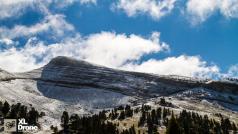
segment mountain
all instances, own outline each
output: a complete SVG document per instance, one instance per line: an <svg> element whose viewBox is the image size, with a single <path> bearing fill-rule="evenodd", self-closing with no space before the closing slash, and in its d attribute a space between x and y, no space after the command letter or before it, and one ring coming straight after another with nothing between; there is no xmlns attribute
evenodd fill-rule
<svg viewBox="0 0 238 134"><path fill-rule="evenodd" d="M101 110L102 109L116 107L122 105L130 104L135 106L144 103L156 102L158 97L163 96L167 98L175 105L177 109L185 109L214 114L218 112L222 112L228 115L233 115L234 119L238 119L238 84L227 81L219 81L205 80L193 78L177 76L162 76L150 74L134 72L123 71L96 65L66 57L56 57L43 67L29 72L12 74L6 71L0 70L0 100L7 100L12 103L20 102L26 105L31 105L42 111L46 112L49 116L44 119L48 122L43 125L56 123L63 111L66 110L72 113L77 113L81 115L90 114Z"/></svg>

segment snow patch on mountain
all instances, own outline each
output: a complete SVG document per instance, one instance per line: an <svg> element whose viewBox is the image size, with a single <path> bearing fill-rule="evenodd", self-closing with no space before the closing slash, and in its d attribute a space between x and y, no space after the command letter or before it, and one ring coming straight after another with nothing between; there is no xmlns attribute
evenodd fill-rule
<svg viewBox="0 0 238 134"><path fill-rule="evenodd" d="M204 104L209 104L218 105L216 104L222 105L222 106L233 110L238 111L238 95L234 94L218 92L213 90L208 89L200 87L201 88L195 88L190 90L184 91L177 93L174 95L173 96L177 97L175 98L186 99L190 99L190 101L192 97L194 99L198 99L203 100L200 102Z"/></svg>
<svg viewBox="0 0 238 134"><path fill-rule="evenodd" d="M33 80L25 79L15 79L17 80L5 81L0 81L0 89L1 97L0 95L1 100L7 100L12 103L16 103L20 102L28 106L31 105L36 108L47 113L52 117L58 118L64 110L68 110L69 112L76 113L81 114L79 115L94 113L97 109L110 108L121 105L129 104L129 101L133 101L133 97L129 97L122 94L109 91L101 89L89 88L75 89L57 86L52 84L42 83L43 84L47 94L43 93L38 90L37 82Z"/></svg>

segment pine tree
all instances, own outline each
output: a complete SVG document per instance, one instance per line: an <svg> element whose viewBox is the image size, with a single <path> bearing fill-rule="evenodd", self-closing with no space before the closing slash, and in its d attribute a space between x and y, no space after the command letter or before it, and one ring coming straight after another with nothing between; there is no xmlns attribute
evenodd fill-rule
<svg viewBox="0 0 238 134"><path fill-rule="evenodd" d="M138 123L138 127L144 125L146 119L146 115L145 111L142 111L142 114L140 118Z"/></svg>
<svg viewBox="0 0 238 134"><path fill-rule="evenodd" d="M25 118L26 120L27 116L27 107L23 105L21 106L20 107L19 114L19 118Z"/></svg>
<svg viewBox="0 0 238 134"><path fill-rule="evenodd" d="M115 110L111 110L113 111L109 114L111 114L111 119L114 120L118 117L118 114L116 109Z"/></svg>
<svg viewBox="0 0 238 134"><path fill-rule="evenodd" d="M234 134L237 133L237 128L234 122L233 121L232 126L233 132Z"/></svg>
<svg viewBox="0 0 238 134"><path fill-rule="evenodd" d="M221 124L222 130L224 134L229 134L229 130L231 130L231 124L229 119L227 118L225 119L221 118Z"/></svg>
<svg viewBox="0 0 238 134"><path fill-rule="evenodd" d="M6 117L10 109L10 106L8 102L6 100L3 105L2 112L4 116L5 117Z"/></svg>
<svg viewBox="0 0 238 134"><path fill-rule="evenodd" d="M76 114L72 115L71 114L70 121L69 125L70 123L69 128L71 133L77 132L80 124L80 120L78 119L80 119L78 115Z"/></svg>
<svg viewBox="0 0 238 134"><path fill-rule="evenodd" d="M68 133L68 128L69 120L69 116L67 111L64 111L62 116L61 119L61 125L63 128L64 133Z"/></svg>
<svg viewBox="0 0 238 134"><path fill-rule="evenodd" d="M147 117L147 122L148 130L148 134L152 134L153 130L153 125L151 117L151 116L148 112Z"/></svg>
<svg viewBox="0 0 238 134"><path fill-rule="evenodd" d="M0 115L1 117L2 113L3 104L0 100Z"/></svg>
<svg viewBox="0 0 238 134"><path fill-rule="evenodd" d="M125 118L125 112L123 111L122 110L118 119L120 120L124 120Z"/></svg>
<svg viewBox="0 0 238 134"><path fill-rule="evenodd" d="M133 115L133 111L129 105L126 105L125 109L125 113L126 117L132 117Z"/></svg>
<svg viewBox="0 0 238 134"><path fill-rule="evenodd" d="M202 133L207 134L209 134L209 122L207 114L206 116L205 114L202 122Z"/></svg>
<svg viewBox="0 0 238 134"><path fill-rule="evenodd" d="M12 119L16 119L17 117L17 111L18 113L16 106L17 105L13 105L12 104L11 109L9 113L9 116L8 117Z"/></svg>
<svg viewBox="0 0 238 134"><path fill-rule="evenodd" d="M181 134L180 128L176 118L175 119L173 112L171 118L169 121L168 127L166 129L166 134Z"/></svg>
<svg viewBox="0 0 238 134"><path fill-rule="evenodd" d="M163 97L164 98L160 98L160 105L165 106L166 104L165 98Z"/></svg>
<svg viewBox="0 0 238 134"><path fill-rule="evenodd" d="M38 110L37 112L35 109L36 108L31 108L31 109L28 114L28 123L30 124L37 125L38 120L39 116Z"/></svg>
<svg viewBox="0 0 238 134"><path fill-rule="evenodd" d="M221 134L222 133L221 128L221 127L220 123L216 122L214 122L214 127L213 132L216 134Z"/></svg>
<svg viewBox="0 0 238 134"><path fill-rule="evenodd" d="M158 115L157 115L155 110L153 109L151 112L152 123L158 125Z"/></svg>
<svg viewBox="0 0 238 134"><path fill-rule="evenodd" d="M160 119L161 121L161 118L162 110L160 106L159 108L157 108L156 112L156 116L158 123L158 125L161 125L159 121Z"/></svg>

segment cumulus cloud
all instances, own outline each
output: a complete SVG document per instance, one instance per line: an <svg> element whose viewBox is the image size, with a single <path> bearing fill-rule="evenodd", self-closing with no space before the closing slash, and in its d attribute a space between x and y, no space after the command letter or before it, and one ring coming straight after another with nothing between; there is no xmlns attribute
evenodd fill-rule
<svg viewBox="0 0 238 134"><path fill-rule="evenodd" d="M0 20L3 19L14 17L18 17L25 13L27 9L31 8L33 10L39 11L39 12L47 15L51 13L50 12L49 7L51 6L55 8L63 8L68 6L76 2L80 2L82 4L89 4L91 3L96 4L96 0L0 0Z"/></svg>
<svg viewBox="0 0 238 134"><path fill-rule="evenodd" d="M195 24L203 22L213 14L217 12L218 12L227 18L238 18L238 1L234 0L188 0L188 2L186 4L186 13L192 18L192 22Z"/></svg>
<svg viewBox="0 0 238 134"><path fill-rule="evenodd" d="M8 46L14 44L14 41L10 39L6 38L2 38L4 39L0 39L0 45L7 45Z"/></svg>
<svg viewBox="0 0 238 134"><path fill-rule="evenodd" d="M46 0L44 4L40 1L34 0L0 0L0 19L4 19L9 18L15 16L13 17L18 17L25 13L26 9L29 8L40 11L47 14L48 12L47 8L45 6L50 3Z"/></svg>
<svg viewBox="0 0 238 134"><path fill-rule="evenodd" d="M229 69L227 75L226 73L226 77L228 77L237 78L238 80L238 64L234 65L232 65Z"/></svg>
<svg viewBox="0 0 238 134"><path fill-rule="evenodd" d="M0 53L0 64L1 68L11 71L16 72L21 71L28 71L37 67L39 67L45 64L54 57L59 56L65 56L74 57L78 59L82 59L98 64L116 68L121 66L127 62L136 60L140 59L143 55L155 52L159 52L168 49L168 44L159 41L159 34L154 32L150 38L144 38L140 36L136 35L131 35L127 36L123 34L117 34L109 32L101 32L103 33L93 34L87 37L82 37L79 35L73 38L69 38L62 42L54 44L46 45L42 42L37 40L37 38L31 38L27 43L24 48L17 49L13 48L5 50ZM15 60L14 57L17 57L18 60Z"/></svg>
<svg viewBox="0 0 238 134"><path fill-rule="evenodd" d="M204 61L201 60L199 56L187 56L183 55L176 57L169 57L165 59L151 59L147 61L143 61L139 64L143 56L153 53L156 53L169 50L169 46L165 43L160 40L158 31L153 33L147 38L136 35L131 34L131 35L118 34L111 32L100 32L102 33L92 34L86 37L82 37L78 35L73 38L68 38L63 41L62 42L48 45L44 44L44 42L40 41L36 38L30 38L24 47L19 49L13 47L9 49L5 50L0 53L0 67L9 71L14 72L19 72L28 71L42 66L46 64L53 58L57 56L66 56L73 57L77 59L81 59L97 64L119 69L142 72L158 74L163 75L181 75L186 76L209 77L219 72L218 66L213 65L209 65Z"/></svg>
<svg viewBox="0 0 238 134"><path fill-rule="evenodd" d="M70 24L65 21L63 15L55 14L57 15L50 15L46 16L44 20L32 26L17 25L10 29L5 27L0 27L0 38L4 38L13 39L19 37L28 37L36 35L42 33L47 33L47 32L51 34L55 37L61 37L68 31L73 31L74 29L74 27Z"/></svg>
<svg viewBox="0 0 238 134"><path fill-rule="evenodd" d="M176 0L119 0L118 2L113 4L113 9L117 9L122 10L129 16L134 16L140 14L146 14L152 17L153 19L158 20L162 17L168 14L173 10Z"/></svg>
<svg viewBox="0 0 238 134"><path fill-rule="evenodd" d="M159 38L159 33L156 32L152 34L150 38L146 39L134 34L127 36L123 34L118 34L107 32L102 32L102 33L90 35L84 42L83 40L83 45L81 50L80 52L84 58L85 60L99 64L111 67L119 67L128 62L138 60L144 55L152 53L158 52L169 49L169 46L165 43L160 41Z"/></svg>
<svg viewBox="0 0 238 134"><path fill-rule="evenodd" d="M39 1L31 0L8 1L0 0L0 19L6 18L14 16L18 16L24 13L27 7L35 8L45 14L45 18L40 22L30 26L16 25L12 28L0 27L0 67L11 72L23 72L38 68L48 63L53 58L57 56L67 56L85 60L97 64L109 67L120 69L164 75L178 75L204 77L211 77L214 75L219 74L219 68L215 65L210 65L198 56L189 56L183 55L176 57L170 57L163 59L150 59L144 62L143 57L154 53L159 53L170 49L168 44L160 40L160 32L154 32L148 37L144 37L132 34L128 35L124 34L119 34L112 32L104 32L92 34L83 37L74 31L74 27L65 20L63 15L56 14L52 15L48 9L49 4L56 4L60 9L77 1L83 4L92 3L96 4L97 0L68 0L64 1L52 0ZM114 8L123 10L130 16L134 16L140 14L147 14L157 20L171 12L174 7L176 0L120 0L114 4ZM204 21L214 12L219 9L222 14L228 17L235 17L237 6L235 2L233 3L225 0L221 0L220 6L217 5L217 1L213 0L209 1L204 1L206 4L194 0L190 0L187 4L187 11L190 11L190 14L199 18ZM43 36L57 39L57 43L52 44L39 40L38 35L45 35ZM20 37L25 37L28 39L27 43L18 48L13 44L18 44L14 40ZM227 76L234 76L237 71L237 64L236 66L232 66L228 72ZM74 36L68 36L68 33L73 33Z"/></svg>
<svg viewBox="0 0 238 134"><path fill-rule="evenodd" d="M4 69L11 72L19 72L30 71L30 70L38 68L46 64L52 58L61 55L70 56L70 57L74 56L78 57L77 54L77 47L78 47L75 42L70 40L66 42L58 43L49 45L45 45L44 42L40 41L35 37L31 37L23 48L16 48L14 47L0 51L0 68ZM76 37L75 40L77 40Z"/></svg>
<svg viewBox="0 0 238 134"><path fill-rule="evenodd" d="M213 75L218 73L219 72L219 68L215 65L209 65L204 61L201 60L199 56L192 56L180 55L182 56L174 57L169 57L161 60L151 59L147 61L145 61L140 64L128 64L125 66L123 67L127 70L132 70L140 72L146 72L155 74L170 75L193 76L191 77L204 77L211 78L212 76Z"/></svg>
<svg viewBox="0 0 238 134"><path fill-rule="evenodd" d="M202 22L208 18L216 9L217 5L217 0L189 0L186 5L187 8L186 9L188 14L191 15L192 18L194 22L197 21Z"/></svg>

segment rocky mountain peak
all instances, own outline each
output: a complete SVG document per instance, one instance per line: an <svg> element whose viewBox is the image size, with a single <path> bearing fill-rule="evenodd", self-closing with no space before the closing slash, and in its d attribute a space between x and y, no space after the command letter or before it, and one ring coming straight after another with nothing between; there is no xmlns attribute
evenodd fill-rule
<svg viewBox="0 0 238 134"><path fill-rule="evenodd" d="M84 64L88 65L91 64L87 62L82 60L76 60L76 59L64 56L59 56L54 58L46 65L49 66L68 66L72 67L79 66Z"/></svg>

